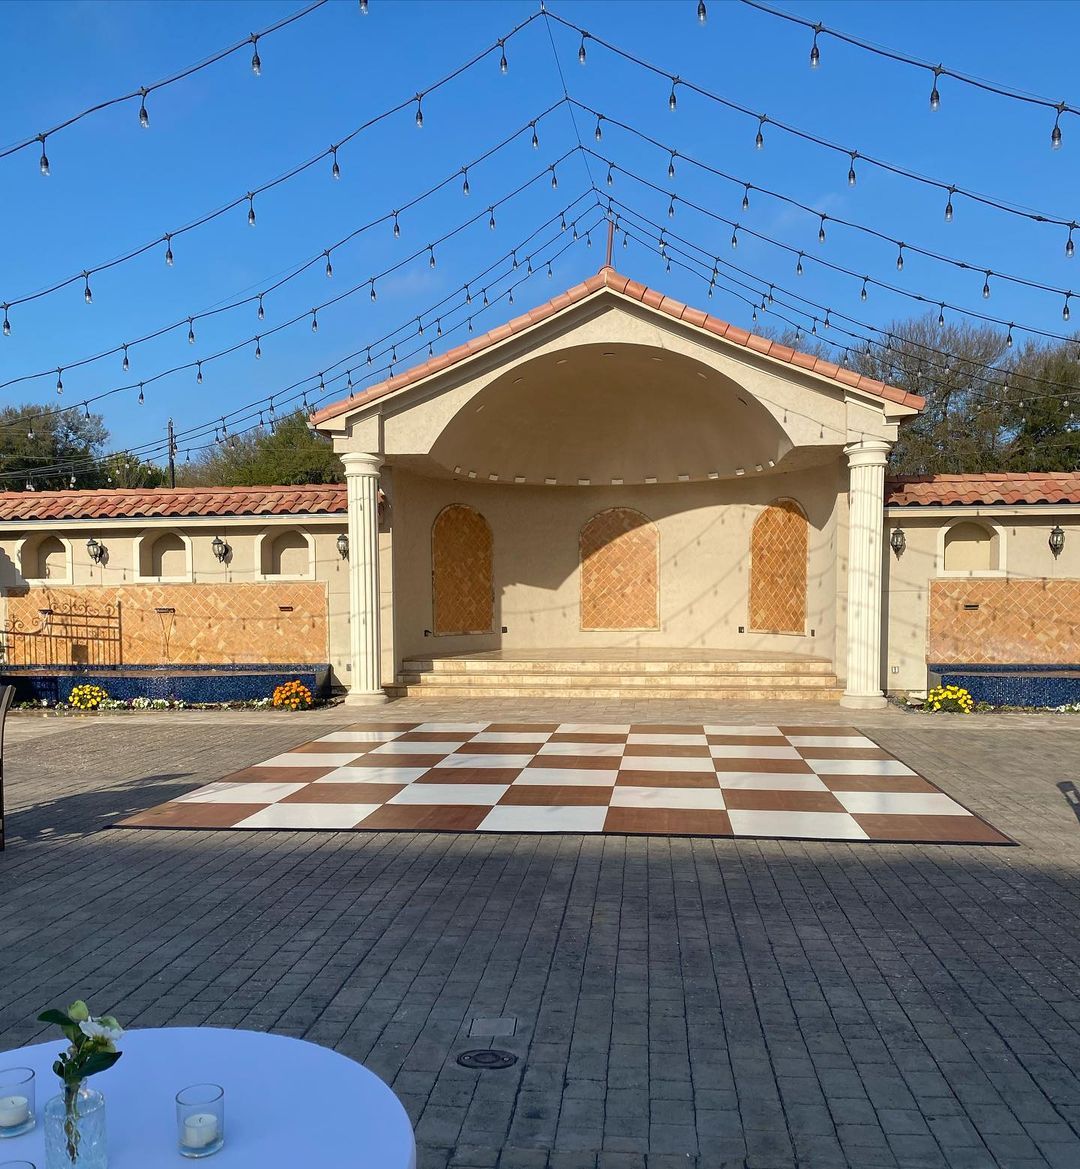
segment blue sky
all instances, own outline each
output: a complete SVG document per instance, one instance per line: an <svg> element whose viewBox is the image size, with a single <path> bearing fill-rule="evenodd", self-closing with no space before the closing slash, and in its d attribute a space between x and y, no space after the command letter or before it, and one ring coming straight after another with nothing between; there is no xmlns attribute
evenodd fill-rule
<svg viewBox="0 0 1080 1169"><path fill-rule="evenodd" d="M981 298L982 277L910 255L900 275L893 247L833 224L819 245L818 219L756 193L744 213L741 190L678 160L670 181L667 154L608 124L598 145L591 116L576 113L584 145L669 193L664 195L618 171L608 189L605 161L575 153L557 166L558 190L544 171L578 144L564 105L539 121L537 151L525 133L469 172L470 195L463 196L461 176L401 216L399 239L385 222L332 253L332 280L323 261L267 299L262 323L251 304L197 323L192 346L185 326L131 351L129 374L117 355L64 374L60 398L55 375L2 389L4 401L66 406L244 341L349 289L479 215L480 222L427 253L362 292L295 325L229 357L205 363L201 386L190 369L151 382L139 407L136 387L99 404L118 447L160 442L170 415L183 435L253 402L307 377L314 403L319 372L397 329L398 368L468 337L465 319L480 333L596 271L603 259L603 229L591 249L546 222L575 200L582 230L598 219L590 186L748 273L737 279L779 286L875 325L915 314L918 305L877 289L861 304L858 282L812 263L817 256L914 291L1055 332L1062 332L1061 298L995 281L990 301ZM249 50L149 97L150 129L139 127L137 102L99 113L49 140L50 177L41 177L33 149L0 161L0 301L13 300L159 237L290 169L452 70L537 10L533 3L372 1L366 17L352 0L337 0L260 44L262 76L252 75ZM174 241L175 266L164 265L164 245L92 279L93 305L84 304L81 283L11 311L12 336L0 339L0 381L64 365L263 288L360 226L403 206L524 126L564 95L546 21L537 20L507 43L508 73L500 75L497 53L423 101L424 128L414 125L414 106L362 133L340 151L341 181L331 180L329 160L257 199L254 229L242 207ZM1051 152L1048 112L943 80L941 109L930 114L928 75L824 39L821 69L809 70L807 32L736 3L711 2L706 26L695 20L696 0L625 4L553 2L550 10L641 57L748 107L900 166L1045 213L1079 219L1080 117L1063 120L1064 148ZM677 111L667 109L670 85L588 43L586 66L577 63L578 36L550 25L570 96L718 169L931 250L1063 288L1080 287L1061 232L958 199L953 223L944 223L942 194L859 163L857 187L847 186L847 159L767 128L765 149L754 149L756 123L680 88ZM88 3L10 3L4 7L0 71L6 81L1 146L36 133L87 105L165 76L298 9L298 3ZM1080 9L1057 3L788 3L788 10L925 59L1078 105L1074 64ZM635 241L615 252L616 268L749 328L751 308L719 287L708 301L705 282ZM682 206L666 216L670 192L807 253L799 279L792 254L742 233L737 251L730 248L731 227ZM472 287L473 303L463 305L463 285L536 231L515 274L514 306L504 298L483 309L481 285L491 283L490 301L511 283L508 263ZM375 377L385 358L347 361L359 386ZM444 338L434 337L432 306L446 298ZM486 208L497 201L496 229L488 228ZM526 280L525 255L534 254L535 276Z"/></svg>

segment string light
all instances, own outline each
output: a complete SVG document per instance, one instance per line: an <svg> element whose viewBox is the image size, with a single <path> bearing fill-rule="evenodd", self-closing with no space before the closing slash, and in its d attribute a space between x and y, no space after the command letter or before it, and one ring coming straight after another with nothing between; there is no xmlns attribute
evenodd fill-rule
<svg viewBox="0 0 1080 1169"><path fill-rule="evenodd" d="M194 345L196 339L193 327L193 319L188 317L189 329L187 339L189 344Z"/></svg>
<svg viewBox="0 0 1080 1169"><path fill-rule="evenodd" d="M824 244L826 240L825 224L827 217L823 212L820 218L820 223L818 235L819 244Z"/></svg>
<svg viewBox="0 0 1080 1169"><path fill-rule="evenodd" d="M758 150L762 150L764 146L763 128L768 120L765 115L761 115L759 119L759 124L755 140L755 148Z"/></svg>
<svg viewBox="0 0 1080 1169"><path fill-rule="evenodd" d="M594 140L598 143L602 141L603 136L601 123L602 119L598 114L594 134Z"/></svg>
<svg viewBox="0 0 1080 1169"><path fill-rule="evenodd" d="M609 162L606 177L606 185L609 187L613 186L614 181L613 170L613 164Z"/></svg>
<svg viewBox="0 0 1080 1169"><path fill-rule="evenodd" d="M674 218L675 214L675 197L673 194L669 201L668 209L667 213L669 218Z"/></svg>
<svg viewBox="0 0 1080 1169"><path fill-rule="evenodd" d="M400 238L401 233L399 219L399 213L395 210L392 214L393 218L392 231L393 237L396 239Z"/></svg>
<svg viewBox="0 0 1080 1169"><path fill-rule="evenodd" d="M751 184L746 183L744 193L742 198L741 207L744 212L749 210L750 206L749 193L751 189Z"/></svg>
<svg viewBox="0 0 1080 1169"><path fill-rule="evenodd" d="M428 245L428 252L429 268L433 270L436 268L436 260L433 245Z"/></svg>
<svg viewBox="0 0 1080 1169"><path fill-rule="evenodd" d="M330 252L328 249L324 254L326 258L325 271L327 278L333 278L333 269L330 257Z"/></svg>
<svg viewBox="0 0 1080 1169"><path fill-rule="evenodd" d="M257 319L261 320L265 319L264 300L265 293L260 293L258 296Z"/></svg>
<svg viewBox="0 0 1080 1169"><path fill-rule="evenodd" d="M699 0L697 7L697 18L700 24L704 25L707 20L707 12L705 0Z"/></svg>
<svg viewBox="0 0 1080 1169"><path fill-rule="evenodd" d="M1062 317L1063 321L1068 322L1070 318L1070 307L1069 303L1072 293L1067 293L1065 297L1062 313Z"/></svg>
<svg viewBox="0 0 1080 1169"><path fill-rule="evenodd" d="M986 270L985 277L982 293L983 299L989 299L991 295L991 289L989 283L989 279L992 274L991 270Z"/></svg>
<svg viewBox="0 0 1080 1169"><path fill-rule="evenodd" d="M737 224L733 230L730 243L733 250L738 248L738 238L737 236L738 226Z"/></svg>
<svg viewBox="0 0 1080 1169"><path fill-rule="evenodd" d="M255 347L254 356L256 360L260 360L262 356L261 343L261 337L256 336L255 341ZM201 362L200 364L200 376L201 374ZM197 381L199 381L200 377L197 377Z"/></svg>
<svg viewBox="0 0 1080 1169"><path fill-rule="evenodd" d="M338 160L337 153L338 147L332 145L330 149L332 156L332 164L331 173L333 181L340 180L341 172Z"/></svg>
<svg viewBox="0 0 1080 1169"><path fill-rule="evenodd" d="M676 174L675 161L678 151L672 150L670 154L669 162L667 170L667 175L669 180L674 179Z"/></svg>
<svg viewBox="0 0 1080 1169"><path fill-rule="evenodd" d="M58 369L57 372L56 393L62 396L64 389L62 378L62 369Z"/></svg>
<svg viewBox="0 0 1080 1169"><path fill-rule="evenodd" d="M3 311L2 333L4 337L10 337L11 333L11 329L8 311L9 305L5 303L2 307Z"/></svg>
<svg viewBox="0 0 1080 1169"><path fill-rule="evenodd" d="M585 66L587 59L585 41L586 37L584 32L581 37L581 40L578 52L578 61L581 66Z"/></svg>
<svg viewBox="0 0 1080 1169"><path fill-rule="evenodd" d="M898 246L898 252L896 262L896 269L898 272L902 272L904 268L904 244L900 243Z"/></svg>
<svg viewBox="0 0 1080 1169"><path fill-rule="evenodd" d="M92 304L93 299L89 281L89 272L83 272L84 284L84 302L89 305Z"/></svg>
<svg viewBox="0 0 1080 1169"><path fill-rule="evenodd" d="M127 343L122 346L123 350L122 371L126 373L130 368L130 364Z"/></svg>
<svg viewBox="0 0 1080 1169"><path fill-rule="evenodd" d="M534 150L538 150L540 145L535 120L530 124L532 129L531 145Z"/></svg>
<svg viewBox="0 0 1080 1169"><path fill-rule="evenodd" d="M45 151L45 147L46 135L40 134L37 139L41 145L41 153L39 163L39 167L40 173L44 176L50 176L50 167L49 160Z"/></svg>
<svg viewBox="0 0 1080 1169"><path fill-rule="evenodd" d="M867 285L869 278L868 276L864 276L861 290L860 291L860 300L864 302L867 300L868 296Z"/></svg>
<svg viewBox="0 0 1080 1169"><path fill-rule="evenodd" d="M417 93L415 97L416 104L415 123L418 128L422 128L424 123L422 108L422 99L423 95L421 93Z"/></svg>
<svg viewBox="0 0 1080 1169"><path fill-rule="evenodd" d="M1060 149L1062 142L1062 135L1060 127L1060 120L1061 116L1068 108L1064 102L1060 102L1056 108L1057 111L1051 135L1051 148L1054 150Z"/></svg>
<svg viewBox="0 0 1080 1169"><path fill-rule="evenodd" d="M141 405L145 404L144 384L140 382L139 387L138 404Z"/></svg>
<svg viewBox="0 0 1080 1169"><path fill-rule="evenodd" d="M196 383L199 384L203 384L202 362L200 360L197 364Z"/></svg>
<svg viewBox="0 0 1080 1169"><path fill-rule="evenodd" d="M496 227L496 220L494 212L494 205L489 206L489 217L488 224L489 230L495 231Z"/></svg>
<svg viewBox="0 0 1080 1169"><path fill-rule="evenodd" d="M804 254L803 252L799 252L795 272L796 276L802 276L804 272L802 261Z"/></svg>
<svg viewBox="0 0 1080 1169"><path fill-rule="evenodd" d="M314 307L311 311L311 315L312 319L310 328L312 333L318 333L318 326L317 311Z"/></svg>
<svg viewBox="0 0 1080 1169"><path fill-rule="evenodd" d="M252 71L256 77L261 75L261 60L259 55L257 46L258 38L258 34L252 34L250 40L253 47L253 53L251 61Z"/></svg>
<svg viewBox="0 0 1080 1169"><path fill-rule="evenodd" d="M500 49L501 53L499 64L500 73L504 75L508 73L508 61L505 52L504 41L500 39L497 43Z"/></svg>
<svg viewBox="0 0 1080 1169"><path fill-rule="evenodd" d="M467 167L463 167L461 172L463 176L462 190L462 194L467 197L470 193L470 187L468 179L468 171Z"/></svg>
<svg viewBox="0 0 1080 1169"><path fill-rule="evenodd" d="M818 38L824 27L819 23L814 26L814 34L812 46L809 57L810 68L815 70L819 68L820 62L820 53L818 43Z"/></svg>
<svg viewBox="0 0 1080 1169"><path fill-rule="evenodd" d="M171 245L171 234L167 233L163 238L166 243L166 249L164 258L167 266L172 267L174 264L174 257Z"/></svg>
<svg viewBox="0 0 1080 1169"><path fill-rule="evenodd" d="M1065 257L1072 258L1075 251L1075 246L1073 240L1073 233L1077 228L1077 224L1071 223L1069 226L1069 231L1067 241L1065 247Z"/></svg>
<svg viewBox="0 0 1080 1169"><path fill-rule="evenodd" d="M374 304L377 300L377 295L375 283L375 279L373 277L370 282L370 301Z"/></svg>
<svg viewBox="0 0 1080 1169"><path fill-rule="evenodd" d="M558 181L555 167L553 164L550 168L551 176L550 184L552 189L555 190L558 188Z"/></svg>
<svg viewBox="0 0 1080 1169"><path fill-rule="evenodd" d="M249 192L246 197L248 199L249 205L247 217L247 221L250 226L255 226L256 222L256 216L253 204L254 194Z"/></svg>
<svg viewBox="0 0 1080 1169"><path fill-rule="evenodd" d="M149 116L145 101L148 91L146 87L142 87L139 92L141 97L141 102L138 116L140 125L144 129L149 128Z"/></svg>
<svg viewBox="0 0 1080 1169"><path fill-rule="evenodd" d="M855 162L858 156L858 152L852 151L850 154L850 164L847 179L849 187L856 187L857 179L855 168Z"/></svg>
<svg viewBox="0 0 1080 1169"><path fill-rule="evenodd" d="M671 112L675 112L677 108L676 86L679 81L679 77L672 78L672 86L668 101L668 107Z"/></svg>

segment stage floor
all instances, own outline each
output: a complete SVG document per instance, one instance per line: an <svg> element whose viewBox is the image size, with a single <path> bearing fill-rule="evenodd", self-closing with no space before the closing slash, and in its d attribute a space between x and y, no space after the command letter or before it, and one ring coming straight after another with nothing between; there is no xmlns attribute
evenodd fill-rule
<svg viewBox="0 0 1080 1169"><path fill-rule="evenodd" d="M369 722L338 730L124 820L120 827L192 829L598 833L987 844L1015 843L856 730L843 726L430 722Z"/></svg>

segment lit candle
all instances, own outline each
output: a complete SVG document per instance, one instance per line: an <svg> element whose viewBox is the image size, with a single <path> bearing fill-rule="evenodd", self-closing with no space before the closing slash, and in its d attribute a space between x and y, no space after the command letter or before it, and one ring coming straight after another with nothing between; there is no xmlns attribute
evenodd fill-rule
<svg viewBox="0 0 1080 1169"><path fill-rule="evenodd" d="M217 1139L219 1130L217 1117L210 1113L197 1113L187 1117L184 1121L183 1136L184 1146L191 1149L203 1148L211 1144Z"/></svg>
<svg viewBox="0 0 1080 1169"><path fill-rule="evenodd" d="M26 1096L10 1096L0 1097L0 1128L6 1128L15 1127L23 1124L29 1119L29 1101Z"/></svg>

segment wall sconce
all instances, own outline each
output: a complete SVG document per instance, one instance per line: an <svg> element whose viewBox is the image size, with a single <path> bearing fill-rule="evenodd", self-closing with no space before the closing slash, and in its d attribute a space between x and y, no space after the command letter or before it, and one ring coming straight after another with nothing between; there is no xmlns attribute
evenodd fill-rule
<svg viewBox="0 0 1080 1169"><path fill-rule="evenodd" d="M1060 525L1056 525L1051 531L1048 541L1049 546L1056 560L1064 548L1065 538L1065 533Z"/></svg>
<svg viewBox="0 0 1080 1169"><path fill-rule="evenodd" d="M231 547L216 534L212 543L212 550L215 557L219 563L224 563L228 557L231 551Z"/></svg>
<svg viewBox="0 0 1080 1169"><path fill-rule="evenodd" d="M350 549L349 538L346 533L340 533L337 538L336 544L340 557L344 560L349 558Z"/></svg>
<svg viewBox="0 0 1080 1169"><path fill-rule="evenodd" d="M107 556L107 548L93 537L91 537L86 544L88 554L91 560L95 564L101 564Z"/></svg>
<svg viewBox="0 0 1080 1169"><path fill-rule="evenodd" d="M906 548L906 535L902 528L897 527L893 529L890 535L890 546L898 559Z"/></svg>

